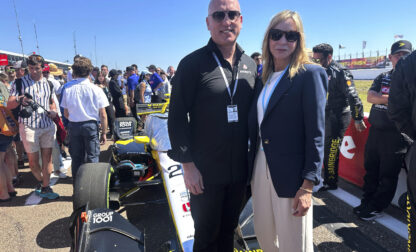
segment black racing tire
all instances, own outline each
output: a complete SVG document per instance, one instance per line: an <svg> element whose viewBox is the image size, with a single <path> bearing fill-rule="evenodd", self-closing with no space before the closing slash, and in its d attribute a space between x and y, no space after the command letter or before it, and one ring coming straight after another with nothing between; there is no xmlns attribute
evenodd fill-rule
<svg viewBox="0 0 416 252"><path fill-rule="evenodd" d="M81 165L76 177L74 192L73 203L73 209L76 210L87 205L89 209L104 208L109 208L109 198L110 181L113 170L110 164L106 163L88 163Z"/></svg>

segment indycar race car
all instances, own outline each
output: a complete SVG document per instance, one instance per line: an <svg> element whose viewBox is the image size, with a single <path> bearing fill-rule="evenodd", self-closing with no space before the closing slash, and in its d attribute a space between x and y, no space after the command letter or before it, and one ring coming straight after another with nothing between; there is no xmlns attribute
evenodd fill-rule
<svg viewBox="0 0 416 252"><path fill-rule="evenodd" d="M184 182L181 164L174 161L168 157L167 151L171 148L167 128L167 111L168 101L162 103L142 104L137 105L138 116L147 115L143 132L136 132L137 124L135 118L118 118L115 122L115 143L110 147L111 159L106 163L85 164L81 166L76 176L73 203L74 211L70 219L70 231L73 239L72 251L180 251L192 251L194 236L194 227L189 200L189 195ZM144 237L151 236L144 230L140 230L121 215L127 207L148 205L152 206L166 203L169 210L165 215L170 215L175 231L175 238L167 240L160 244L158 250L146 246ZM260 251L254 233L251 200L249 200L240 217L239 225L235 233L235 251ZM155 199L150 197L132 197L149 188L159 187L163 188L164 196Z"/></svg>

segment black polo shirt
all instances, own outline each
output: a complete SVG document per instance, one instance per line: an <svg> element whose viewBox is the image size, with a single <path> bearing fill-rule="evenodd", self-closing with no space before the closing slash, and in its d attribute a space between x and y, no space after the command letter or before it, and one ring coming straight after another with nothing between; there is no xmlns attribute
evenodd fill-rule
<svg viewBox="0 0 416 252"><path fill-rule="evenodd" d="M372 127L379 129L388 130L393 130L397 131L397 129L392 121L388 117L387 113L388 105L386 104L373 104L370 113L369 117L369 121ZM391 75L393 71L393 70L385 72L377 76L369 90L375 91L375 92L389 95L391 83Z"/></svg>
<svg viewBox="0 0 416 252"><path fill-rule="evenodd" d="M234 67L225 60L216 45L211 39L206 46L195 51L181 60L176 73L172 80L172 92L169 110L168 128L172 147L168 154L172 159L182 163L193 161L202 175L204 184L225 184L246 182L247 176L248 128L248 112L252 101L257 70L255 62L237 45L236 50L236 59ZM238 106L238 122L229 123L227 117L227 106L232 103L222 74L212 52L215 52L221 64L229 84L231 93L234 89L235 80L238 72L238 84L236 92L232 102Z"/></svg>

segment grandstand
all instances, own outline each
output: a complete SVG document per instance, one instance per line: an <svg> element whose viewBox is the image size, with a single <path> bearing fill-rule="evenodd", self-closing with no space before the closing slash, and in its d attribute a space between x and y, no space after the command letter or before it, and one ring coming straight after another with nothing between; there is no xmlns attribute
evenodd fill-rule
<svg viewBox="0 0 416 252"><path fill-rule="evenodd" d="M0 55L7 55L7 60L8 58L9 65L13 65L16 61L23 60L23 58L22 54L0 50ZM55 64L58 68L65 70L64 71L68 70L71 65L72 64L57 61L53 60L45 59L46 63L51 63ZM25 55L24 57L26 60L26 58L31 55Z"/></svg>

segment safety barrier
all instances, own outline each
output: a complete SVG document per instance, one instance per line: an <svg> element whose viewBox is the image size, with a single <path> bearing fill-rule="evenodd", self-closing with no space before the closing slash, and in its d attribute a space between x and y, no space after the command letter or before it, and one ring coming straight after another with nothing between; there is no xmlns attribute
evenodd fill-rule
<svg viewBox="0 0 416 252"><path fill-rule="evenodd" d="M362 187L364 183L363 179L365 174L364 159L365 145L368 137L369 129L371 126L366 115L364 119L367 129L361 132L357 131L354 126L354 120L351 120L350 124L344 135L344 137L340 148L339 165L339 176L344 179L360 187ZM404 169L402 169L400 174L395 196L392 202L394 205L398 205L398 199L406 190L406 173Z"/></svg>

